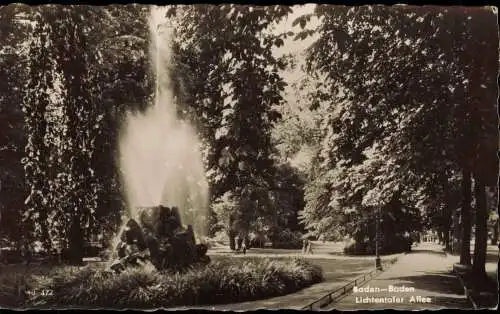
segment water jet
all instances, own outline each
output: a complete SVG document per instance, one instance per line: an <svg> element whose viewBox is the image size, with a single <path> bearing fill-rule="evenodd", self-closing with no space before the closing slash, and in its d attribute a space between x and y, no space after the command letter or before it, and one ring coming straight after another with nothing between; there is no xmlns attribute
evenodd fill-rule
<svg viewBox="0 0 500 314"><path fill-rule="evenodd" d="M208 184L206 180L200 142L193 127L186 121L181 121L178 117L171 84L171 41L173 34L172 27L167 26L165 15L166 7L152 6L149 19L150 53L155 80L154 103L142 113L129 112L120 135L119 150L119 159L122 178L128 207L124 218L124 222L114 242L116 259L112 266L117 272L127 265L139 265L143 261L149 260L159 269L182 267L199 262L207 263L206 246L197 244L195 238L206 234L206 227L208 203ZM186 222L186 227L181 222Z"/></svg>

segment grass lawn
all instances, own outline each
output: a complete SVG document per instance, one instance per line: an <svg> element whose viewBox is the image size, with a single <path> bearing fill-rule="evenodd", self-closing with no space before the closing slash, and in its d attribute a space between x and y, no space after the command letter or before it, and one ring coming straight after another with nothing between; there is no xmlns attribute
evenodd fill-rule
<svg viewBox="0 0 500 314"><path fill-rule="evenodd" d="M363 275L374 269L375 263L373 256L371 259L362 257L356 258L347 258L325 254L314 254L304 256L308 262L322 268L324 280L318 284L312 285L295 293L253 301L228 304L224 304L213 306L199 307L203 310L230 311L254 311L258 309L265 309L269 310L280 309L299 309L324 296L328 293L344 285L358 277ZM391 261L399 255L393 256L382 256L383 263ZM277 252L273 249L265 250L261 254L268 256ZM222 256L220 255L212 255L213 260ZM283 255L275 258L285 258Z"/></svg>
<svg viewBox="0 0 500 314"><path fill-rule="evenodd" d="M357 260L353 259L341 259L337 260L321 259L309 259L308 261L317 266L322 268L325 280L332 281L338 281L349 280L353 279L362 273L366 273L372 270L375 266L374 261L365 259L361 259Z"/></svg>
<svg viewBox="0 0 500 314"><path fill-rule="evenodd" d="M295 258L273 258L247 257L243 258L217 257L211 264L186 271L182 273L158 272L148 267L137 269L130 269L119 275L106 272L103 264L95 263L82 267L40 265L36 266L11 265L3 267L0 274L0 307L20 308L25 307L47 308L52 307L64 307L93 308L97 307L114 308L134 308L141 309L193 305L220 304L255 300L288 294L324 280L321 268L306 261Z"/></svg>

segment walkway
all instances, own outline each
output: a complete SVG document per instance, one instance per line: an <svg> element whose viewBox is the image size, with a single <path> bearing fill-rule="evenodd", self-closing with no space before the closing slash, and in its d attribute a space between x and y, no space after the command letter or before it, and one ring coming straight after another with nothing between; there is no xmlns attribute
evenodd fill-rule
<svg viewBox="0 0 500 314"><path fill-rule="evenodd" d="M414 249L412 253L402 256L392 267L364 285L362 292L353 292L326 309L344 310L383 309L414 310L450 308L469 309L473 308L464 294L464 290L458 278L450 273L453 265L443 252L442 246L432 243L423 243ZM389 291L395 286L400 291Z"/></svg>

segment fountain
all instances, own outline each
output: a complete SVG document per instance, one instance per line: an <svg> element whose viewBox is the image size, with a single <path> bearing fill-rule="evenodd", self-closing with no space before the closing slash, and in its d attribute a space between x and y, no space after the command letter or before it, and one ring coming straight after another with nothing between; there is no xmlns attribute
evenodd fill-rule
<svg viewBox="0 0 500 314"><path fill-rule="evenodd" d="M181 269L194 264L206 264L211 260L206 256L207 248L204 244L196 244L193 228L189 224L186 229L182 226L178 209L175 207L170 208L160 205L152 207L142 207L137 209L140 214L139 223L134 219L128 220L120 235L120 241L116 248L118 258L111 264L110 268L114 271L118 273L124 270L129 266L138 266L149 261L157 270L172 269Z"/></svg>
<svg viewBox="0 0 500 314"><path fill-rule="evenodd" d="M196 238L205 234L208 203L208 189L199 142L195 132L188 122L179 120L171 87L169 65L170 67L172 28L166 27L165 8L152 6L149 22L150 38L151 42L150 51L156 83L154 104L143 113L129 113L121 133L119 147L120 165L128 206L123 225L114 242L116 258L109 267L118 272L131 265L136 266L148 260L158 269L182 268L195 263L206 263L210 260L206 255L207 247L202 244L196 244ZM186 227L181 222L187 222Z"/></svg>

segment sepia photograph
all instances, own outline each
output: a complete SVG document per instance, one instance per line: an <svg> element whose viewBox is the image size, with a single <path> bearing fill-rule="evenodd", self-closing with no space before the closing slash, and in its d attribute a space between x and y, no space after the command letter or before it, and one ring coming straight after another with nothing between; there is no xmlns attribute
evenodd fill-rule
<svg viewBox="0 0 500 314"><path fill-rule="evenodd" d="M500 61L498 8L483 6L341 5L312 3L297 5L190 4L180 5L121 4L97 5L12 3L0 5L0 310L52 309L175 310L247 311L288 309L310 311L380 310L497 309L498 303L499 224L498 203L499 146L498 79Z"/></svg>

